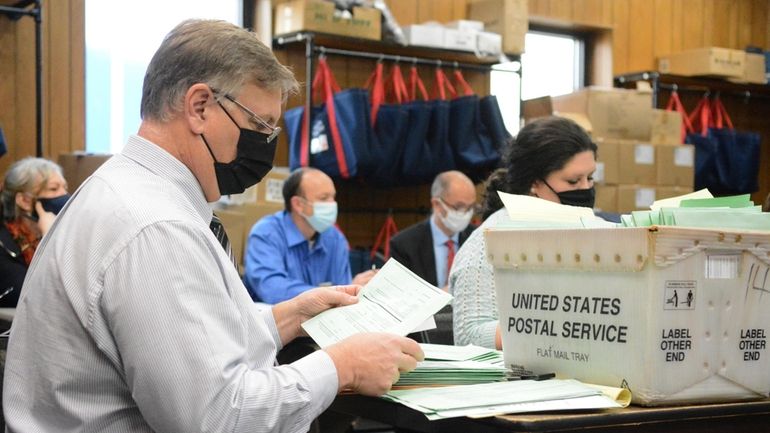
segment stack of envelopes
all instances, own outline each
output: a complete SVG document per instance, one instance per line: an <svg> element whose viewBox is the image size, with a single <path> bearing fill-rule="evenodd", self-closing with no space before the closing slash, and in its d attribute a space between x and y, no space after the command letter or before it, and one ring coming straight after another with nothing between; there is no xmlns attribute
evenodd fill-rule
<svg viewBox="0 0 770 433"><path fill-rule="evenodd" d="M508 376L508 372L504 365L502 352L471 345L467 346L456 346L429 344L421 344L425 355L425 361L418 363L417 367L411 372L402 374L395 387L425 386L471 384L495 382L506 380Z"/></svg>

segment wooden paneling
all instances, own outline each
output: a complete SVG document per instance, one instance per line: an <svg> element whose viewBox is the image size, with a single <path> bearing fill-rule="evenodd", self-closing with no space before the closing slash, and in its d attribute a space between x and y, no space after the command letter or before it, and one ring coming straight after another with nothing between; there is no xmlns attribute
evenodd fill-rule
<svg viewBox="0 0 770 433"><path fill-rule="evenodd" d="M655 12L650 6L650 0L630 0L628 13L629 21L628 49L627 54L628 58L626 67L631 70L648 70L654 68L654 48Z"/></svg>
<svg viewBox="0 0 770 433"><path fill-rule="evenodd" d="M613 71L628 70L629 46L629 24L630 20L629 11L629 0L617 0L613 2L613 20L614 24L613 33Z"/></svg>
<svg viewBox="0 0 770 433"><path fill-rule="evenodd" d="M654 7L655 18L653 25L651 37L653 38L653 54L655 57L668 54L672 52L673 26L673 12L674 2L670 0L654 0L653 8ZM649 60L654 62L654 58Z"/></svg>
<svg viewBox="0 0 770 433"><path fill-rule="evenodd" d="M59 154L83 149L85 132L84 81L84 0L60 0L43 3L42 39L43 114L43 156L56 160ZM0 16L0 40L3 48L0 66L0 95L12 108L0 111L0 125L4 129L10 153L0 160L0 172L4 172L11 163L26 156L34 156L36 143L35 28L33 19L27 16L15 22L5 16Z"/></svg>
<svg viewBox="0 0 770 433"><path fill-rule="evenodd" d="M592 76L605 76L655 68L657 56L710 44L740 49L750 44L770 50L770 0L528 0L530 15L562 23L609 28L599 39L604 46L611 45L611 67L604 66L607 71L593 71ZM84 0L44 1L44 144L45 156L55 159L59 153L83 149L85 129L84 74ZM14 22L0 15L0 99L10 101L11 109L0 110L0 122L9 144L9 155L0 160L0 170L4 171L11 162L35 152L34 22L28 17ZM368 245L385 217L383 213L345 213L344 208L352 206L420 207L428 204L428 186L377 191L374 195L371 190L355 183L339 184L341 209L340 222L353 245ZM444 22L464 18L469 0L385 0L399 24L406 25L430 20ZM355 59L329 58L333 68L342 86L361 86L372 69L374 62ZM728 107L740 128L764 131L767 127L767 109L754 110L733 100ZM280 60L292 66L299 82L308 83L311 77L305 77L304 54L301 50L287 50L279 53ZM488 79L482 74L467 73L466 77L479 94L488 93ZM276 159L278 164L288 164L288 155L285 134L281 134ZM399 228L421 219L422 214L395 214ZM762 164L770 164L770 132L764 132ZM761 195L770 190L770 170L760 172ZM433 68L421 67L420 72L430 90L433 86ZM299 105L304 98L303 92L288 100L287 107ZM596 64L609 65L610 56L606 55Z"/></svg>
<svg viewBox="0 0 770 433"><path fill-rule="evenodd" d="M571 16L565 17L567 9L563 2L551 0L529 0L530 15L538 18L570 22L576 25L596 25L603 22L612 27L612 75L655 69L657 57L682 50L707 46L717 46L738 49L751 45L770 50L770 0L573 0ZM738 128L760 132L763 137L760 177L760 190L751 197L756 201L762 200L770 190L770 171L764 169L770 162L770 125L767 121L770 104L766 100L754 99L747 102L741 98L725 96L726 103ZM695 102L689 95L685 103L687 107L693 107ZM591 75L599 76L596 70ZM610 22L604 22L607 16Z"/></svg>

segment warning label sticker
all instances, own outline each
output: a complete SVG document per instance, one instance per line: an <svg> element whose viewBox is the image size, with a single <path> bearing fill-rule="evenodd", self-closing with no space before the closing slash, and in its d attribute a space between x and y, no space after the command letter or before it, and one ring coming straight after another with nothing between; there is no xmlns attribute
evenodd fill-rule
<svg viewBox="0 0 770 433"><path fill-rule="evenodd" d="M665 282L664 299L664 310L695 310L696 292L696 280L670 280Z"/></svg>

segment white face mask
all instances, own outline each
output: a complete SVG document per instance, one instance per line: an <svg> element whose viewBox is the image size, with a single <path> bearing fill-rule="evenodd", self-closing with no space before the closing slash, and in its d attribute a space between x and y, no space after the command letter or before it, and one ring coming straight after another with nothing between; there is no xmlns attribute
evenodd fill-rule
<svg viewBox="0 0 770 433"><path fill-rule="evenodd" d="M438 215L444 226L454 234L461 232L467 228L473 215L473 209L470 209L464 212L458 211L450 208L444 204L443 200L439 199L439 203L446 212L446 216Z"/></svg>
<svg viewBox="0 0 770 433"><path fill-rule="evenodd" d="M308 216L301 214L315 231L321 234L335 224L338 211L337 202L321 202L317 201L312 203L313 209L313 215Z"/></svg>

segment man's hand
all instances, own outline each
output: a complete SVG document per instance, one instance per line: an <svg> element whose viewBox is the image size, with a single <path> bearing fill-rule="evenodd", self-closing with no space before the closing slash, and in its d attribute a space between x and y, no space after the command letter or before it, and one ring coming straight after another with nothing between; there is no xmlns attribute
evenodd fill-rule
<svg viewBox="0 0 770 433"><path fill-rule="evenodd" d="M37 224L43 236L49 231L56 217L55 213L45 211L41 203L38 200L35 204L35 209L38 215L38 219Z"/></svg>
<svg viewBox="0 0 770 433"><path fill-rule="evenodd" d="M348 285L344 286L321 287L309 290L287 301L277 304L273 308L273 313L281 340L285 344L292 340L302 333L301 324L307 320L328 309L340 306L349 305L358 302L358 293L361 286Z"/></svg>
<svg viewBox="0 0 770 433"><path fill-rule="evenodd" d="M339 381L339 390L350 390L364 395L379 396L389 391L394 383L398 381L401 373L408 372L416 367L417 362L424 360L424 354L418 343L411 339L393 334L383 333L358 333L324 349L332 359L337 369Z"/></svg>
<svg viewBox="0 0 770 433"><path fill-rule="evenodd" d="M376 274L378 270L369 270L358 274L353 278L352 285L360 285L362 286L367 284Z"/></svg>

